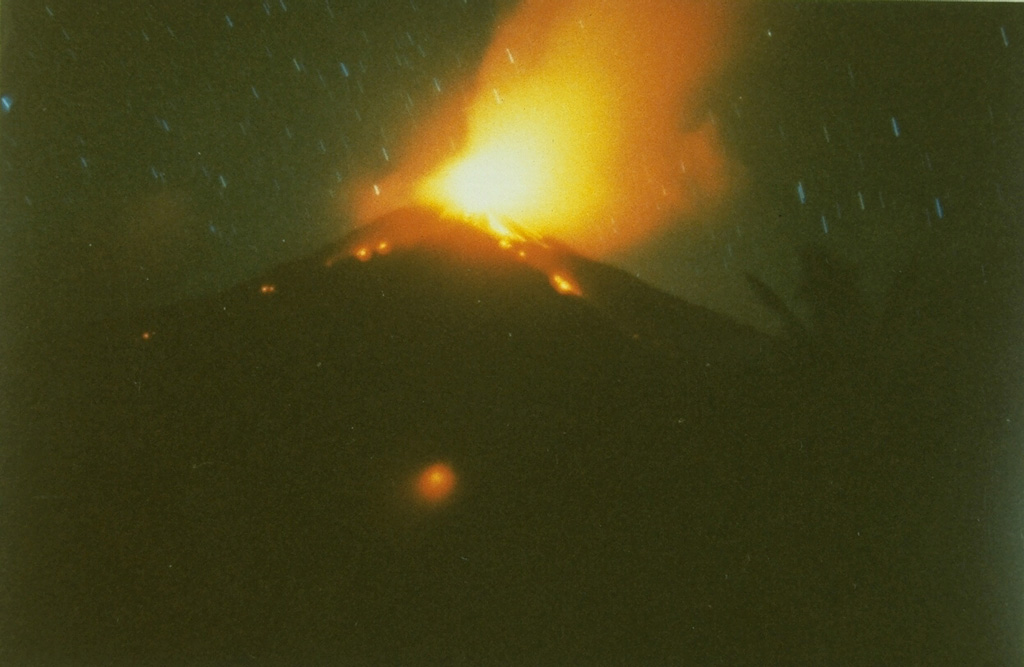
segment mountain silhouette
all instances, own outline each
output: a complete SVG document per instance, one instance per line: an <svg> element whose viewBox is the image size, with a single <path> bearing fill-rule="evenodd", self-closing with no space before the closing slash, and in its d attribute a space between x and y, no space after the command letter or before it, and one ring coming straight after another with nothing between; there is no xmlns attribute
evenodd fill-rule
<svg viewBox="0 0 1024 667"><path fill-rule="evenodd" d="M904 466L864 468L862 453L879 442L881 423L898 437L914 428L893 404L881 415L866 409L876 401L844 388L841 409L829 402L835 379L787 358L782 342L648 286L621 270L583 258L551 240L518 236L509 241L427 209L406 209L357 230L335 245L215 295L80 328L19 365L15 406L23 449L9 454L5 510L8 579L19 614L5 622L7 664L474 664L657 663L678 659L727 664L764 663L774 656L897 655L907 618L897 602L918 583L893 588L887 576L913 570L914 552L872 511L899 500ZM438 461L450 466L458 480L448 501L431 506L414 496L416 474ZM844 622L860 632L831 631Z"/></svg>

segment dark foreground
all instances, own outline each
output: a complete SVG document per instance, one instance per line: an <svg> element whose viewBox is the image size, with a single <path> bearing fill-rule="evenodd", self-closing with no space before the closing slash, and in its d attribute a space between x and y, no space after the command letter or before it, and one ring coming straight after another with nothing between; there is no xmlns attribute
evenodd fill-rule
<svg viewBox="0 0 1024 667"><path fill-rule="evenodd" d="M868 323L851 307L778 341L664 295L610 268L559 255L583 287L584 297L557 294L543 276L468 232L454 245L426 242L363 262L347 257L326 268L330 253L288 266L210 299L80 328L60 340L42 340L7 362L10 413L3 462L4 606L0 662L7 665L360 664L1004 664L1021 655L1019 554L1024 542L1012 523L1020 469L1008 400L1015 366L955 331L947 335L904 313ZM421 468L439 459L454 467L460 482L450 501L434 508L416 500L410 482Z"/></svg>

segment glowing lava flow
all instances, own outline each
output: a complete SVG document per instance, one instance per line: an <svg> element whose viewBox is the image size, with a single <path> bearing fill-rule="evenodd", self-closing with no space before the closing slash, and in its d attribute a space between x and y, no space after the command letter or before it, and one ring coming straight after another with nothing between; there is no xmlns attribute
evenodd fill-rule
<svg viewBox="0 0 1024 667"><path fill-rule="evenodd" d="M465 236L451 232L468 224L483 232L474 243L492 243L512 260L543 273L554 291L561 295L579 297L584 295L584 290L573 270L574 261L572 253L553 240L535 237L529 230L521 229L510 222L503 222L489 214L470 217L464 215L446 216L431 208L411 207L390 213L377 220L375 225L356 233L340 251L326 260L325 265L330 268L339 260L351 258L363 263L388 254L394 249L406 249L420 247L444 247L457 253L465 251L473 242Z"/></svg>
<svg viewBox="0 0 1024 667"><path fill-rule="evenodd" d="M582 291L577 283L569 276L562 273L553 273L549 276L549 280L553 288L559 293L578 296L582 296Z"/></svg>

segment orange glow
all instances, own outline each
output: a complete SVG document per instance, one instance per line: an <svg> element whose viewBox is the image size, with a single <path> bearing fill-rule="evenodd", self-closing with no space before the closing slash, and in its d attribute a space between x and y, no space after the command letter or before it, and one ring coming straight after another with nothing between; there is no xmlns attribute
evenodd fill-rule
<svg viewBox="0 0 1024 667"><path fill-rule="evenodd" d="M488 216L491 228L503 236L509 235L497 219L532 220L561 201L560 194L569 183L568 175L564 173L570 133L574 129L563 120L525 117L489 124L489 130L481 131L462 155L447 163L417 186L416 197L422 202L440 207L444 210L469 217Z"/></svg>
<svg viewBox="0 0 1024 667"><path fill-rule="evenodd" d="M374 242L371 241L369 245L360 245L356 247L351 251L351 255L362 262L366 262L370 260L374 257L374 253L381 255L386 255L390 253L393 247L392 243L385 239ZM326 263L329 267L337 258L333 258Z"/></svg>
<svg viewBox="0 0 1024 667"><path fill-rule="evenodd" d="M276 286L272 284L263 284L260 288L260 294L272 294L276 292Z"/></svg>
<svg viewBox="0 0 1024 667"><path fill-rule="evenodd" d="M705 90L727 61L732 3L686 0L525 0L499 24L468 98L456 111L447 110L426 126L404 165L385 179L365 189L355 214L365 222L407 204L423 204L471 220L487 219L489 230L498 238L519 237L519 229L536 238L555 237L581 252L602 255L649 237L668 221L698 217L720 200L738 171L725 155L705 103Z"/></svg>
<svg viewBox="0 0 1024 667"><path fill-rule="evenodd" d="M582 296L582 291L578 285L570 278L566 275L561 273L553 273L549 279L551 284L554 289L561 294L578 296Z"/></svg>
<svg viewBox="0 0 1024 667"><path fill-rule="evenodd" d="M456 476L453 470L447 465L443 463L434 463L422 471L417 478L416 486L417 492L420 498L430 503L438 503L447 499L453 491L456 483Z"/></svg>
<svg viewBox="0 0 1024 667"><path fill-rule="evenodd" d="M154 332L148 331L144 331L141 335L142 340L146 341L151 340L154 334Z"/></svg>

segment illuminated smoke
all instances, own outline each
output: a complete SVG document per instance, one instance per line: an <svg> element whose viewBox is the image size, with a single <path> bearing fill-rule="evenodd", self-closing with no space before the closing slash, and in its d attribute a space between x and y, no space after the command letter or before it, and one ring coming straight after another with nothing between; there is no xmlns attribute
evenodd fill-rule
<svg viewBox="0 0 1024 667"><path fill-rule="evenodd" d="M499 25L467 99L454 100L458 111L447 110L425 126L407 163L356 199L356 217L365 222L408 203L430 204L464 216L507 221L538 236L553 236L580 251L598 255L648 237L668 221L696 217L722 198L734 172L704 105L708 86L726 63L732 19L727 3L660 0L526 0ZM444 146L459 147L453 151L437 151Z"/></svg>

